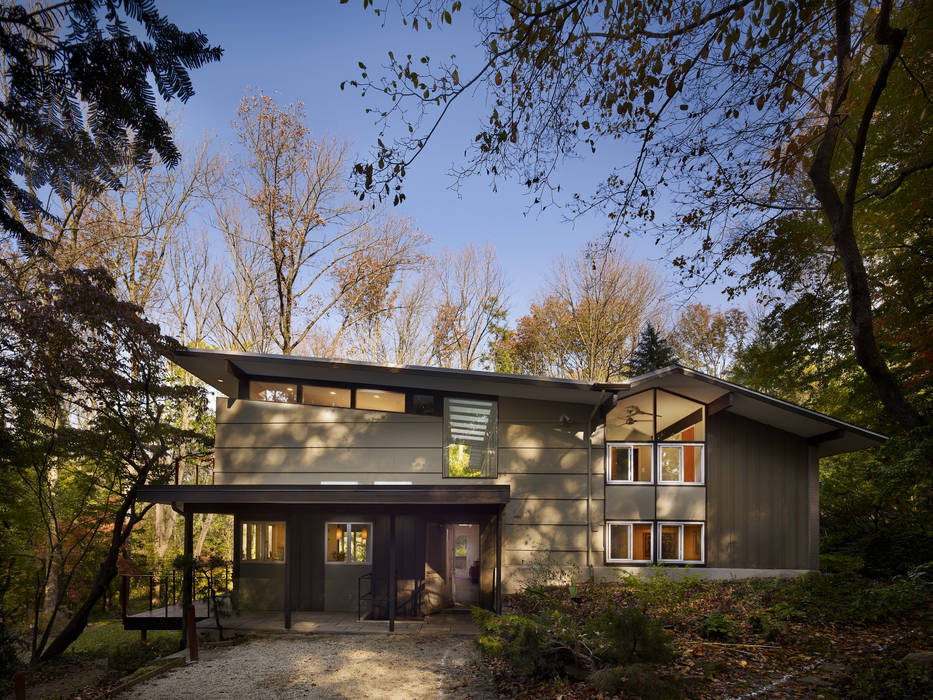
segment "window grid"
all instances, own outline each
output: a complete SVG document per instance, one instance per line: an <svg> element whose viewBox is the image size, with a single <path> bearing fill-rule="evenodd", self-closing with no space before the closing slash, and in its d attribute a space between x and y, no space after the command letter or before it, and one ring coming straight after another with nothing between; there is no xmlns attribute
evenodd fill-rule
<svg viewBox="0 0 933 700"><path fill-rule="evenodd" d="M605 521L605 547L606 561L610 563L649 563L653 560L654 544L654 527L652 522L644 521ZM634 557L636 550L635 531L638 526L642 526L638 535L647 534L649 537L649 542L647 547L648 557L643 559ZM617 537L621 531L621 536L625 538L625 557L612 557L614 530Z"/></svg>
<svg viewBox="0 0 933 700"><path fill-rule="evenodd" d="M649 485L654 483L655 462L654 443L648 442L630 442L628 443L618 442L607 443L607 457L606 484L642 484ZM649 471L648 480L635 480L633 472L635 465L635 448L645 447L649 455ZM628 479L612 478L612 463L614 450L623 450L627 448L628 455L627 459L628 465Z"/></svg>
<svg viewBox="0 0 933 700"><path fill-rule="evenodd" d="M705 444L697 442L691 443L657 443L658 483L662 485L705 485ZM666 479L664 471L664 451L676 452L679 456L678 461L678 474L676 479ZM697 452L698 458L695 457L694 468L697 472L697 478L692 481L685 481L685 450L688 447L698 448Z"/></svg>

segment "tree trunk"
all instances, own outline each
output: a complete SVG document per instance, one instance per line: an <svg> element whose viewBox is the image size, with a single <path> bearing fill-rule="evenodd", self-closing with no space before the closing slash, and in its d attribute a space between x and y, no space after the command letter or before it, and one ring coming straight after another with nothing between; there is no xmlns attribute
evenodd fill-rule
<svg viewBox="0 0 933 700"><path fill-rule="evenodd" d="M196 560L201 556L201 552L208 532L212 522L213 517L213 513L207 513L202 520L202 524L197 543L194 550L194 559Z"/></svg>

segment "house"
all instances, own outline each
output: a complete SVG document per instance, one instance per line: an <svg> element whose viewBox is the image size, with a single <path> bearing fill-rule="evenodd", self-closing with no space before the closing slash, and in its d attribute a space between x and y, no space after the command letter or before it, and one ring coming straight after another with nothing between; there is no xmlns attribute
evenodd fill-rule
<svg viewBox="0 0 933 700"><path fill-rule="evenodd" d="M706 577L797 574L818 568L818 461L822 457L879 445L882 435L677 365L622 382L609 384L414 366L393 366L302 357L185 349L173 361L217 390L215 462L211 484L147 486L140 490L140 500L172 504L186 515L186 539L190 548L192 513L216 512L234 515L235 591L242 606L283 612L287 627L293 610L370 610L378 617L425 613L452 605L476 604L498 610L502 593L515 589L530 566L548 556L601 580L652 564L687 567Z"/></svg>

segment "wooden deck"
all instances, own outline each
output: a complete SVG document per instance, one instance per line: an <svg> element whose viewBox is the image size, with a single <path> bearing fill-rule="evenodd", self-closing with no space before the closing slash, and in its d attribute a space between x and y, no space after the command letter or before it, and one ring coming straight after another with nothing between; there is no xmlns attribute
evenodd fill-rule
<svg viewBox="0 0 933 700"><path fill-rule="evenodd" d="M182 605L175 605L165 606L127 616L124 620L124 629L129 630L181 630L183 626L183 618ZM208 617L208 605L206 600L198 600L194 602L196 620L201 621Z"/></svg>

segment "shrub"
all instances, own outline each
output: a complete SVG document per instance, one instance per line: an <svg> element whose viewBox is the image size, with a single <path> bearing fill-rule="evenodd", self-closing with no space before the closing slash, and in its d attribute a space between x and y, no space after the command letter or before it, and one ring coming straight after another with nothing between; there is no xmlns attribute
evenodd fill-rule
<svg viewBox="0 0 933 700"><path fill-rule="evenodd" d="M159 638L149 642L138 640L120 646L108 653L108 667L112 670L125 674L130 673L143 666L155 659L173 652L177 650L177 640L165 638Z"/></svg>
<svg viewBox="0 0 933 700"><path fill-rule="evenodd" d="M930 689L933 685L933 672L930 668L893 661L887 661L868 666L850 679L848 697L859 699L885 698L890 700L923 699L930 697Z"/></svg>
<svg viewBox="0 0 933 700"><path fill-rule="evenodd" d="M609 695L618 695L624 692L626 697L633 696L661 700L678 700L686 695L683 682L679 679L659 675L654 667L646 664L633 664L625 666L612 666L593 672L588 679L597 689Z"/></svg>
<svg viewBox="0 0 933 700"><path fill-rule="evenodd" d="M643 609L653 613L671 611L681 604L692 590L703 586L702 580L696 575L685 575L674 578L664 567L646 567L645 573L641 575L621 571L619 575L624 583L635 591Z"/></svg>
<svg viewBox="0 0 933 700"><path fill-rule="evenodd" d="M543 679L551 678L562 672L565 665L573 660L569 651L558 644L545 625L538 621L528 617L506 614L498 616L491 612L473 607L473 617L482 634L475 641L481 653L486 656L506 660L519 675Z"/></svg>
<svg viewBox="0 0 933 700"><path fill-rule="evenodd" d="M703 638L716 641L730 641L734 636L734 621L716 610L700 620L700 633Z"/></svg>
<svg viewBox="0 0 933 700"><path fill-rule="evenodd" d="M776 620L765 612L751 614L749 620L752 631L763 636L765 641L782 643L786 640L787 630L787 626L783 622Z"/></svg>
<svg viewBox="0 0 933 700"><path fill-rule="evenodd" d="M778 602L771 608L776 617L786 619L815 617L849 623L880 622L896 619L903 616L923 603L926 597L926 586L921 577L899 577L887 584L880 584L864 577L853 575L834 575L811 574L788 582L776 594Z"/></svg>
<svg viewBox="0 0 933 700"><path fill-rule="evenodd" d="M664 663L672 659L671 637L656 620L650 618L637 608L611 608L590 619L584 627L584 633L596 658L612 663L621 664L628 664L635 661Z"/></svg>

